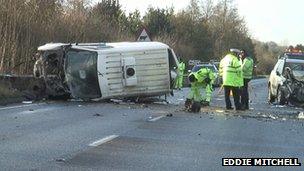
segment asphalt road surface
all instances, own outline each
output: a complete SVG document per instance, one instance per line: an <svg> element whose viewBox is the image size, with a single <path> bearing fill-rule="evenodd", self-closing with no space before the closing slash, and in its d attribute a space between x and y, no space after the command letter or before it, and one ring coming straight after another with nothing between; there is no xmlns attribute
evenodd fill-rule
<svg viewBox="0 0 304 171"><path fill-rule="evenodd" d="M1 170L246 170L258 170L262 169L273 170L304 170L304 119L298 119L304 109L293 107L267 104L267 79L259 79L251 81L250 95L251 99L250 110L240 112L224 110L224 98L222 92L217 88L214 92L214 96L210 107L204 108L197 114L185 112L183 106L188 90L187 88L175 92L175 96L168 98L169 104L160 101L136 103L115 101L111 103L59 102L46 102L30 104L18 104L0 108L0 162ZM303 166L297 167L222 167L222 158L232 158L275 157L299 158Z"/></svg>

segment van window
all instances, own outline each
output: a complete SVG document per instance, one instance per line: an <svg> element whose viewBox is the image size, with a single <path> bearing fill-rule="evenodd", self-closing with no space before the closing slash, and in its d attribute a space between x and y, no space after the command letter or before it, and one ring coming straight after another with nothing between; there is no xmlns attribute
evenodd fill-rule
<svg viewBox="0 0 304 171"><path fill-rule="evenodd" d="M96 52L90 51L79 51L71 50L67 52L66 61L66 76L67 84L69 85L70 91L73 97L85 99L89 99L101 97L101 94L99 86L97 70L97 58L98 54Z"/></svg>

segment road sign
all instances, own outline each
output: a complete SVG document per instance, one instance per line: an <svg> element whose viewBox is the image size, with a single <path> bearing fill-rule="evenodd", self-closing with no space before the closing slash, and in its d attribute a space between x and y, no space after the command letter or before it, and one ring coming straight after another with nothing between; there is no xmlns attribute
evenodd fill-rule
<svg viewBox="0 0 304 171"><path fill-rule="evenodd" d="M152 40L147 29L144 27L143 27L138 37L137 36L137 41L142 42L147 42L152 41Z"/></svg>

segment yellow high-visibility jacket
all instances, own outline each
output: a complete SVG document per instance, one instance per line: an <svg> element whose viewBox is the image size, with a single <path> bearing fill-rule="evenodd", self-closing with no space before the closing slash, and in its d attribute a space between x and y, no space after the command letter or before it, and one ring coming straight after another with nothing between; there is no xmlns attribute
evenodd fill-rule
<svg viewBox="0 0 304 171"><path fill-rule="evenodd" d="M232 54L227 54L220 62L219 73L223 80L223 84L224 86L241 87L244 85L243 80L242 70L241 66L241 62L237 57Z"/></svg>

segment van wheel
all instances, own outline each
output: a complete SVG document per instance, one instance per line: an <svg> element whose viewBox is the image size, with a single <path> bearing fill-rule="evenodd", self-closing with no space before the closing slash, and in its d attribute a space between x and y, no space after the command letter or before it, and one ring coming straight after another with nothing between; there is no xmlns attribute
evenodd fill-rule
<svg viewBox="0 0 304 171"><path fill-rule="evenodd" d="M277 93L277 102L281 105L285 105L286 104L286 100L285 95L281 87L279 87Z"/></svg>
<svg viewBox="0 0 304 171"><path fill-rule="evenodd" d="M275 98L273 94L272 96L271 90L269 85L268 87L268 101L269 103L273 103L275 100Z"/></svg>

